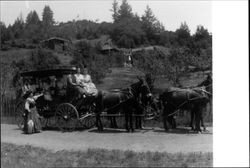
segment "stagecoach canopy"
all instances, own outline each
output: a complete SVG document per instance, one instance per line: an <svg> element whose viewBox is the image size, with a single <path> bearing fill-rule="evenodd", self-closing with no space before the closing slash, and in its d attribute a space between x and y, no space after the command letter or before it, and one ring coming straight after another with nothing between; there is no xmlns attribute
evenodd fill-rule
<svg viewBox="0 0 250 168"><path fill-rule="evenodd" d="M40 70L28 71L20 73L21 76L24 77L37 77L39 78L51 76L59 76L66 75L72 73L76 73L76 68L74 67L68 67L66 68L62 68L48 69Z"/></svg>

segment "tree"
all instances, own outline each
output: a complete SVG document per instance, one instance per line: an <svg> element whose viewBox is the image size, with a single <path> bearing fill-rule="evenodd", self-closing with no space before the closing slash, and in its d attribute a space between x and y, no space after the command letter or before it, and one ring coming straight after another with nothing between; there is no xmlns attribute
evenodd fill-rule
<svg viewBox="0 0 250 168"><path fill-rule="evenodd" d="M203 39L209 38L209 34L208 30L203 27L202 25L198 25L194 36L195 36L195 40L198 40L196 41Z"/></svg>
<svg viewBox="0 0 250 168"><path fill-rule="evenodd" d="M27 15L26 20L25 38L26 37L31 39L35 42L38 42L41 37L40 38L41 34L41 22L36 11L32 11Z"/></svg>
<svg viewBox="0 0 250 168"><path fill-rule="evenodd" d="M40 20L38 15L36 11L34 11L36 10L32 11L27 15L26 19L26 23L27 27L29 25L35 24L33 25L39 25L40 24Z"/></svg>
<svg viewBox="0 0 250 168"><path fill-rule="evenodd" d="M180 46L182 46L187 45L190 41L191 39L190 30L187 24L186 23L185 21L183 24L182 22L180 28L175 31L177 32L175 32L177 36L177 40Z"/></svg>
<svg viewBox="0 0 250 168"><path fill-rule="evenodd" d="M195 33L194 36L194 44L195 42L194 47L197 49L195 50L205 49L211 47L212 43L212 38L209 33L207 29L206 29L201 25L199 25L199 27L198 25Z"/></svg>
<svg viewBox="0 0 250 168"><path fill-rule="evenodd" d="M119 10L118 9L118 14L117 19L118 21L123 19L126 18L131 18L133 17L132 8L128 3L127 0L123 0Z"/></svg>
<svg viewBox="0 0 250 168"><path fill-rule="evenodd" d="M158 41L157 38L158 34L163 32L164 31L164 27L157 19L154 15L150 7L148 6L147 6L144 14L141 18L143 27L143 29L145 32L148 40L152 43L154 43L154 41Z"/></svg>
<svg viewBox="0 0 250 168"><path fill-rule="evenodd" d="M52 52L40 49L35 49L37 50L33 50L29 59L29 63L31 68L36 70L52 68L60 64L60 60L54 55L53 54Z"/></svg>
<svg viewBox="0 0 250 168"><path fill-rule="evenodd" d="M117 0L114 0L112 4L112 9L109 11L113 12L112 17L114 22L116 22L118 19L119 13L118 12L119 8Z"/></svg>
<svg viewBox="0 0 250 168"><path fill-rule="evenodd" d="M47 39L49 35L52 27L54 24L55 23L53 17L53 12L50 8L50 7L46 5L43 10L42 17L42 23L44 31L45 36Z"/></svg>
<svg viewBox="0 0 250 168"><path fill-rule="evenodd" d="M131 17L133 18L124 18L113 25L114 26L113 30L111 34L111 38L112 38L114 42L115 40L120 47L131 48L136 47L134 46L142 44L145 34L143 30L142 29L142 25L139 19L135 17Z"/></svg>
<svg viewBox="0 0 250 168"><path fill-rule="evenodd" d="M1 47L2 45L7 39L7 29L4 23L0 21L0 33L1 37L0 35L1 41Z"/></svg>
<svg viewBox="0 0 250 168"><path fill-rule="evenodd" d="M18 18L17 18L12 26L12 31L14 35L14 38L21 38L23 34L24 30L24 28L25 24L23 20L22 14L22 12Z"/></svg>

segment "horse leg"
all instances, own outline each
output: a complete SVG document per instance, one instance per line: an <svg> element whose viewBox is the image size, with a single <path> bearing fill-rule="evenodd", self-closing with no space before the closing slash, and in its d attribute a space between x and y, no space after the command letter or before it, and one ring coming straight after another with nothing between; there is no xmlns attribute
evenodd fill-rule
<svg viewBox="0 0 250 168"><path fill-rule="evenodd" d="M130 112L129 117L130 124L129 122L130 126L131 133L132 132L134 132L133 123L133 119L132 112Z"/></svg>
<svg viewBox="0 0 250 168"><path fill-rule="evenodd" d="M117 121L116 123L116 118L115 117L111 117L113 118L113 124L114 128L118 128Z"/></svg>
<svg viewBox="0 0 250 168"><path fill-rule="evenodd" d="M110 121L110 128L113 128L114 126L112 118L113 119L112 117L108 117L108 118Z"/></svg>
<svg viewBox="0 0 250 168"><path fill-rule="evenodd" d="M193 125L194 119L194 113L191 109L190 113L191 115L191 119L190 124L191 130L194 130L195 129Z"/></svg>
<svg viewBox="0 0 250 168"><path fill-rule="evenodd" d="M197 107L193 110L195 110L195 114L196 128L194 129L198 132L201 132L200 123L201 120L200 111L199 107Z"/></svg>
<svg viewBox="0 0 250 168"><path fill-rule="evenodd" d="M168 131L168 127L166 122L167 118L168 117L164 115L162 118L163 120L163 124L165 131Z"/></svg>
<svg viewBox="0 0 250 168"><path fill-rule="evenodd" d="M137 121L138 129L142 129L142 119L139 115L137 118Z"/></svg>
<svg viewBox="0 0 250 168"><path fill-rule="evenodd" d="M176 123L175 116L172 116L172 128L175 129L176 129L177 125L176 127Z"/></svg>
<svg viewBox="0 0 250 168"><path fill-rule="evenodd" d="M203 116L204 118L203 113L203 111L201 110L200 118L201 116L200 121L201 119L201 126L203 127L203 131L206 132L206 127L204 123Z"/></svg>
<svg viewBox="0 0 250 168"><path fill-rule="evenodd" d="M98 120L99 116L100 115L96 114L96 126L99 132L100 131L99 122L99 118Z"/></svg>
<svg viewBox="0 0 250 168"><path fill-rule="evenodd" d="M128 132L129 132L128 123L128 114L125 113L125 128L127 131Z"/></svg>

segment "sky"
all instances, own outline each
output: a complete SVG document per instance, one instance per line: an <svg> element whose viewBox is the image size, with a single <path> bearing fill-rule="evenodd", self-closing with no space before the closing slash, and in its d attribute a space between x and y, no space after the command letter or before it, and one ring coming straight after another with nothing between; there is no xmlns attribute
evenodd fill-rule
<svg viewBox="0 0 250 168"><path fill-rule="evenodd" d="M45 5L49 5L54 13L54 17L55 21L60 22L66 22L74 19L76 20L80 20L84 19L101 22L104 21L108 22L112 22L112 13L110 10L112 6L113 0L85 0L81 1L0 1L1 5L1 19L6 25L13 24L17 17L22 13L22 17L25 19L27 15L31 10L35 10L38 14L41 20L42 16L42 12ZM128 2L132 7L132 11L142 17L147 5L151 8L154 14L160 22L162 22L166 30L173 31L180 27L181 23L185 21L189 27L192 34L195 33L196 29L198 25L203 25L210 32L212 32L211 18L212 16L212 1L197 1L199 0L191 1L184 1L176 0L178 1L148 0L128 0ZM119 5L121 4L121 0L118 0Z"/></svg>

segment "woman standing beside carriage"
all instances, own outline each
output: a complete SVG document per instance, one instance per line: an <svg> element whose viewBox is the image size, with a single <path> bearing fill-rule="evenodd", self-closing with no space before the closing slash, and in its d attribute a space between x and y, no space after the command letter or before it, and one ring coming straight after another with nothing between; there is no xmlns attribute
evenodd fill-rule
<svg viewBox="0 0 250 168"><path fill-rule="evenodd" d="M41 96L43 96L43 94L41 94L34 96L33 95L32 91L26 91L28 92L24 95L25 101L25 112L24 123L24 127L23 131L28 134L34 133L38 133L41 132L42 127L39 117L40 119L40 117L37 111L36 107L36 103L35 101Z"/></svg>

